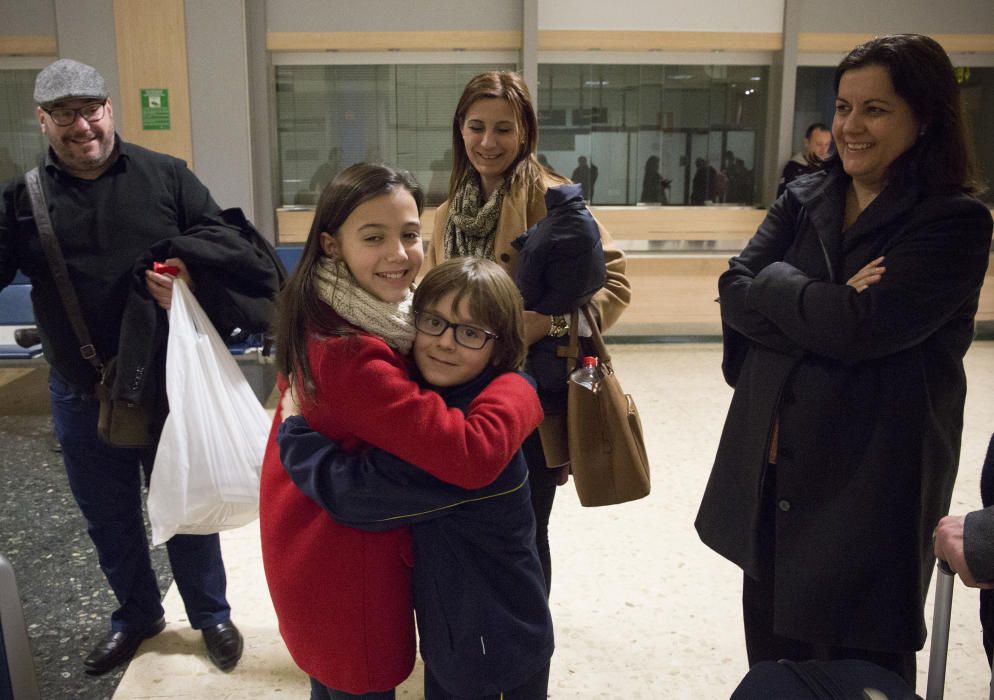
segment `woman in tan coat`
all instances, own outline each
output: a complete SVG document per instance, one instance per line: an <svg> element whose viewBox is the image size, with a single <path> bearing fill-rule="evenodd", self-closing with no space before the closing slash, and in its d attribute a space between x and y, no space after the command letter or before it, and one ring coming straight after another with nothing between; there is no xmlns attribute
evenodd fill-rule
<svg viewBox="0 0 994 700"><path fill-rule="evenodd" d="M510 243L546 215L545 190L569 182L542 166L536 158L538 136L537 117L527 88L518 73L494 70L470 79L457 105L453 121L453 163L448 199L436 211L431 243L426 256L426 268L451 257L470 255L494 260L514 277L518 253ZM548 538L548 524L557 485L566 480L560 469L548 468L537 431L523 445L529 467L531 491L537 524L536 540L547 584L551 588L551 563ZM625 255L615 247L609 233L599 224L607 275L604 286L590 302L602 330L615 323L630 300L630 285L625 276ZM526 338L530 344L548 335L559 337L568 333L569 316L551 316L525 311Z"/></svg>

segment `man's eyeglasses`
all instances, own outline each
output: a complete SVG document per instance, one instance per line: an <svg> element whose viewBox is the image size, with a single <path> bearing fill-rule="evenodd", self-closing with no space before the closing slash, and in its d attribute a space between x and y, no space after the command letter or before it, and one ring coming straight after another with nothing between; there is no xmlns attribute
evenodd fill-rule
<svg viewBox="0 0 994 700"><path fill-rule="evenodd" d="M81 116L89 123L97 122L103 118L105 110L106 101L89 103L77 109L67 108L56 108L50 110L42 107L42 110L46 112L57 126L64 127L72 125Z"/></svg>
<svg viewBox="0 0 994 700"><path fill-rule="evenodd" d="M449 328L453 328L454 338L456 343L469 349L482 349L489 340L498 339L498 335L471 325L451 323L444 319L428 312L415 311L415 325L417 330L432 336L440 336Z"/></svg>

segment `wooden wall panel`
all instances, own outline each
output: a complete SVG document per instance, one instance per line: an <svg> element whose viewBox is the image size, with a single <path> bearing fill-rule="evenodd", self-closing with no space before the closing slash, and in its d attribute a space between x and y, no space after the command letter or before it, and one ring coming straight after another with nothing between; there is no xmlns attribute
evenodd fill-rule
<svg viewBox="0 0 994 700"><path fill-rule="evenodd" d="M632 286L632 303L612 331L616 335L720 335L720 309L715 300L717 296L717 280L721 273L728 269L728 254L693 255L687 254L630 254L628 258L627 275Z"/></svg>
<svg viewBox="0 0 994 700"><path fill-rule="evenodd" d="M590 207L592 213L608 230L616 240L746 240L751 238L766 215L766 211L749 207L729 205L712 207L686 206Z"/></svg>
<svg viewBox="0 0 994 700"><path fill-rule="evenodd" d="M679 240L746 240L752 237L766 214L765 210L738 206L688 207L602 207L592 206L591 211L616 240L674 241ZM278 241L282 244L304 243L313 218L313 209L277 209L278 229ZM427 208L422 215L422 230L426 237L432 230L435 208Z"/></svg>
<svg viewBox="0 0 994 700"><path fill-rule="evenodd" d="M798 34L798 50L802 52L820 52L829 53L836 52L847 53L857 45L873 39L876 35L872 33L817 33L803 32ZM933 34L931 35L948 53L994 53L994 34Z"/></svg>
<svg viewBox="0 0 994 700"><path fill-rule="evenodd" d="M429 51L467 49L478 50L518 50L522 45L520 32L512 30L494 31L423 31L401 32L268 32L267 49L271 51L300 52L339 50L344 51L383 51L388 50ZM645 31L539 30L538 35L538 49L548 51L594 50L615 51L780 51L783 45L781 34L773 32L725 32Z"/></svg>
<svg viewBox="0 0 994 700"><path fill-rule="evenodd" d="M580 51L593 50L635 52L656 51L782 51L783 35L775 32L720 32L616 30L606 31L576 30L539 30L538 35L538 51ZM329 51L428 51L465 49L480 50L516 50L522 47L520 32L511 30L494 31L328 32L268 32L267 49L271 51L294 52ZM798 35L798 50L804 52L847 52L857 45L874 37L874 33L829 33L803 32ZM934 34L934 38L950 53L994 53L994 34Z"/></svg>
<svg viewBox="0 0 994 700"><path fill-rule="evenodd" d="M126 114L124 137L128 141L184 159L192 167L192 145L184 6L183 0L114 0L115 27L120 85L120 94L114 102L116 110L124 109ZM140 92L142 88L168 88L171 123L170 130L142 130Z"/></svg>
<svg viewBox="0 0 994 700"><path fill-rule="evenodd" d="M21 36L0 36L0 55L7 56L57 56L57 41L55 36L37 35L23 35Z"/></svg>

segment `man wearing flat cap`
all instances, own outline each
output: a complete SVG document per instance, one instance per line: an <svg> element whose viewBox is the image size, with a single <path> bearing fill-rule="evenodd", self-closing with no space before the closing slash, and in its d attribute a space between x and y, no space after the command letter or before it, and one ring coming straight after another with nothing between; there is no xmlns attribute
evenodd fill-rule
<svg viewBox="0 0 994 700"><path fill-rule="evenodd" d="M107 633L83 661L87 672L100 675L131 659L143 640L158 634L165 626L161 596L151 564L141 508L141 468L147 481L157 448L124 448L101 441L97 431L99 404L94 395L101 374L83 352L70 318L82 317L100 361L125 356L125 337L163 338L149 327L164 327L174 277L149 271L148 250L186 240L189 227L220 212L210 193L181 160L124 142L115 132L112 103L104 80L94 67L62 58L38 73L34 94L40 127L50 145L37 170L53 228L79 304L79 314L68 312L43 249L24 176L4 188L0 213L0 289L8 285L20 268L32 281L32 299L45 356L49 364L53 425L62 449L69 485L85 519L102 569L119 602ZM242 654L243 638L231 621L219 537L215 535L176 535L167 542L169 561L191 625L202 631L210 660L223 671L233 669ZM192 289L214 290L216 275L175 253L163 262L173 264ZM164 373L165 343L157 340L138 376L161 377ZM133 297L149 309L141 328L127 328ZM164 402L164 386L155 383L158 402ZM236 232L229 243L238 244Z"/></svg>

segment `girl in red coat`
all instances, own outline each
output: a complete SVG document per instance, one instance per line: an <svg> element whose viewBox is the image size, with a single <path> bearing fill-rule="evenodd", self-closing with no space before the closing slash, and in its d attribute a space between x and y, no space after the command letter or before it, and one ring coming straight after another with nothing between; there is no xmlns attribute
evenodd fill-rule
<svg viewBox="0 0 994 700"><path fill-rule="evenodd" d="M411 314L411 287L423 260L420 221L423 193L408 175L380 165L357 164L343 171L322 193L300 263L281 296L277 335L277 363L283 377L292 376L304 418L316 430L352 451L367 443L379 447L449 483L475 489L494 481L542 417L536 394L525 379L511 372L497 378L473 401L467 413L448 407L437 393L419 388L410 378L407 354L416 335ZM393 689L411 673L415 652L411 592L412 545L407 528L373 534L338 525L290 481L282 465L274 438L282 417L277 411L263 468L260 516L264 568L283 638L295 662L311 676L312 698L394 698Z"/></svg>

